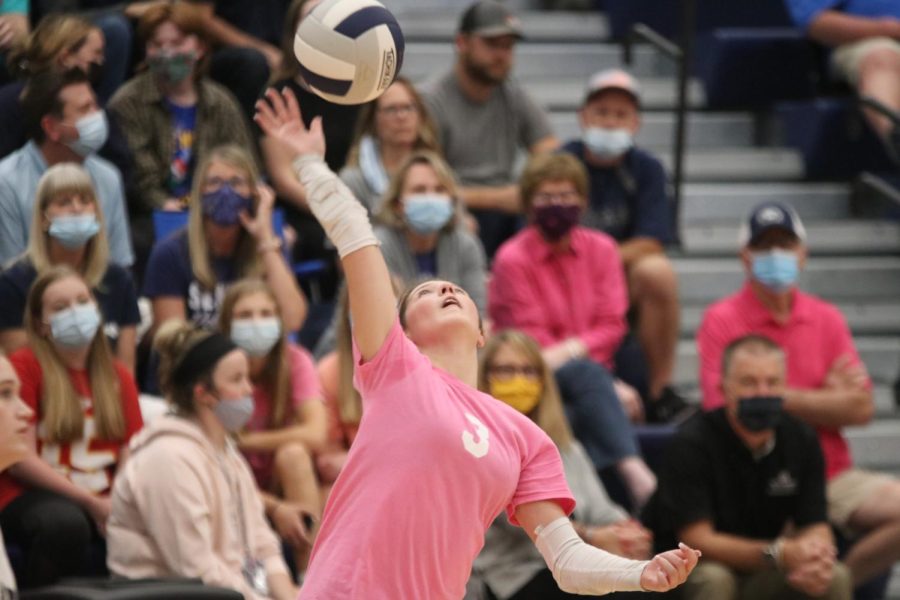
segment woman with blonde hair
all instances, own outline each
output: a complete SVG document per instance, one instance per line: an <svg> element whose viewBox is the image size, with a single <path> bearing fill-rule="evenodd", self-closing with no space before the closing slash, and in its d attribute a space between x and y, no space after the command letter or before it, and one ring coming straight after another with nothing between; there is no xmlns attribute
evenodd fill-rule
<svg viewBox="0 0 900 600"><path fill-rule="evenodd" d="M238 445L250 465L263 497L266 513L280 535L294 547L298 571L304 572L310 544L309 518L318 520L321 513L318 484L312 457L326 440L326 414L317 372L309 352L286 339L276 298L267 284L259 279L244 279L231 286L225 296L219 317L220 331L247 353L253 390L254 413L237 437Z"/></svg>
<svg viewBox="0 0 900 600"><path fill-rule="evenodd" d="M572 516L576 532L587 543L617 555L635 559L649 559L651 547L651 533L610 500L585 450L572 435L552 372L543 358L539 345L528 335L516 330L504 330L491 337L481 352L478 379L479 389L506 403L535 422L553 441L559 449L567 481L576 499L576 507ZM511 526L505 518L499 517L487 531L484 548L474 562L474 572L497 600L546 600L574 597L560 591L541 555L520 528Z"/></svg>
<svg viewBox="0 0 900 600"><path fill-rule="evenodd" d="M197 169L193 182L187 227L158 242L152 250L146 271L143 292L152 302L154 328L171 318L187 320L207 329L216 328L219 310L227 284L247 276L261 276L271 288L280 310L285 331L297 331L306 316L307 304L281 251L281 242L272 227L273 193L267 186L261 184L255 164L248 152L236 146L226 145L211 150Z"/></svg>
<svg viewBox="0 0 900 600"><path fill-rule="evenodd" d="M83 573L91 548L91 540L104 534L110 507L109 495L116 472L126 458L129 438L143 426L135 383L127 368L114 358L102 330L103 324L97 304L82 276L67 266L52 267L37 278L28 296L25 324L29 344L9 356L21 382L21 396L37 415L30 454L0 477L0 525L9 538L27 550L26 567L22 587L53 583L58 577Z"/></svg>
<svg viewBox="0 0 900 600"><path fill-rule="evenodd" d="M62 163L50 167L42 177L38 185L27 251L24 255L0 272L0 346L9 353L27 344L24 320L26 299L29 289L36 278L56 265L67 265L79 273L92 290L105 323L104 331L119 360L133 372L135 363L136 328L140 321L136 291L130 274L125 268L110 262L104 219L89 174L80 166L73 163Z"/></svg>

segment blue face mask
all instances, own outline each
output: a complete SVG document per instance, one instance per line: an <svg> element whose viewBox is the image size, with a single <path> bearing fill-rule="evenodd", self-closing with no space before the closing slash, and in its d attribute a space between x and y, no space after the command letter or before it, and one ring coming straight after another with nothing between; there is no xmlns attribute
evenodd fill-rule
<svg viewBox="0 0 900 600"><path fill-rule="evenodd" d="M622 155L630 149L633 145L633 137L630 131L626 129L612 129L596 127L589 127L584 130L582 138L585 146L590 153L598 158L605 159L613 159Z"/></svg>
<svg viewBox="0 0 900 600"><path fill-rule="evenodd" d="M757 281L774 292L782 292L790 288L796 282L799 272L798 258L795 252L776 249L771 251L754 253L752 259L752 276Z"/></svg>
<svg viewBox="0 0 900 600"><path fill-rule="evenodd" d="M100 324L100 316L96 305L91 302L63 310L51 316L50 320L51 334L53 341L60 346L73 349L82 348L91 343L95 336Z"/></svg>
<svg viewBox="0 0 900 600"><path fill-rule="evenodd" d="M254 357L265 356L281 338L281 325L279 319L275 317L255 319L237 319L232 321L231 328L231 340L249 355Z"/></svg>
<svg viewBox="0 0 900 600"><path fill-rule="evenodd" d="M203 194L201 201L203 215L217 225L225 227L240 224L239 215L243 212L249 213L252 209L252 198L238 194L231 186L225 184L215 191Z"/></svg>
<svg viewBox="0 0 900 600"><path fill-rule="evenodd" d="M220 399L213 409L214 413L224 428L229 432L234 433L240 431L245 426L252 416L254 411L254 401L252 396L247 396L236 399Z"/></svg>
<svg viewBox="0 0 900 600"><path fill-rule="evenodd" d="M414 194L404 197L403 202L403 210L406 221L415 232L423 235L436 232L446 225L452 216L454 209L452 200L449 196L441 194Z"/></svg>
<svg viewBox="0 0 900 600"><path fill-rule="evenodd" d="M49 235L58 241L65 247L70 249L79 248L99 232L100 226L95 215L64 215L53 218L48 229Z"/></svg>
<svg viewBox="0 0 900 600"><path fill-rule="evenodd" d="M78 120L75 125L79 135L78 139L65 143L69 148L78 154L83 157L96 153L103 147L106 142L108 135L108 123L104 110L99 110Z"/></svg>

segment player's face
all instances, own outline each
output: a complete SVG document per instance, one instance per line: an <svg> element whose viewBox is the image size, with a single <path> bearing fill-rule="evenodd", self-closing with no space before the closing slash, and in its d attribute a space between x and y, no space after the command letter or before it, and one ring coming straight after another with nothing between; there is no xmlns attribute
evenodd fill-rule
<svg viewBox="0 0 900 600"><path fill-rule="evenodd" d="M22 400L20 396L20 383L16 373L8 359L0 355L0 471L24 458L28 454L29 442L28 433L33 412Z"/></svg>
<svg viewBox="0 0 900 600"><path fill-rule="evenodd" d="M484 341L480 330L479 314L475 303L461 287L446 281L435 280L422 283L411 291L405 306L405 319L407 336L419 347L437 345L446 339L451 330L463 330L471 334L477 345Z"/></svg>
<svg viewBox="0 0 900 600"><path fill-rule="evenodd" d="M378 98L375 119L375 134L382 143L388 145L411 146L415 143L420 123L420 117L418 107L412 95L404 83L394 83Z"/></svg>
<svg viewBox="0 0 900 600"><path fill-rule="evenodd" d="M516 42L516 37L512 35L506 35L491 37L482 37L471 35L460 35L458 42L458 46L463 67L469 76L483 84L494 85L502 83L507 77L513 65L514 50Z"/></svg>
<svg viewBox="0 0 900 600"><path fill-rule="evenodd" d="M593 127L608 129L626 129L634 134L638 131L640 124L640 115L637 107L632 97L624 92L616 90L608 90L596 95L581 109L580 114L581 123L583 128Z"/></svg>

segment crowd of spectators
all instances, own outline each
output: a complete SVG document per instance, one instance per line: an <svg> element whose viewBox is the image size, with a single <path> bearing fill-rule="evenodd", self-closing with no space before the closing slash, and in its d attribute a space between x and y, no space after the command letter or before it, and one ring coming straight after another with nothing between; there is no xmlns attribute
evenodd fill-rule
<svg viewBox="0 0 900 600"><path fill-rule="evenodd" d="M511 75L522 24L500 3L482 0L463 11L455 39L456 61L419 87L402 77L366 106L333 105L308 89L293 53L294 30L321 1L221 2L190 0L43 2L29 12L28 0L0 0L0 314L0 540L18 548L14 575L0 551L0 594L54 583L65 576L111 573L124 578L192 577L257 598L295 598L331 487L339 475L365 415L353 381L352 326L335 250L312 215L287 151L252 125L253 105L268 86L295 92L305 123L323 117L327 162L369 212L397 293L427 278L453 281L465 289L478 309L488 340L480 359L479 388L531 418L557 445L576 501L575 530L588 543L628 558L644 558L683 539L705 555L684 589L687 598L823 597L840 600L900 559L900 481L854 468L842 427L866 423L873 413L871 384L837 308L798 289L797 276L808 260L804 227L792 208L775 203L749 208L740 242L746 285L708 308L697 336L703 411L684 399L672 385L680 310L677 278L665 250L675 237L664 168L657 157L635 144L643 113L640 83L623 70L604 70L586 81L577 116L583 135L560 143L544 110ZM840 46L833 57L845 77L890 107L900 106L898 33L900 14L873 12L876 1L787 1L793 15L814 39ZM468 585L472 599L566 598L526 534L499 516L490 528ZM641 458L635 425L642 423L679 425L657 474ZM872 124L890 145L900 140L897 128L873 113ZM158 236L160 217L176 220L175 232ZM851 547L839 560L833 528ZM609 480L619 481L625 494L613 501Z"/></svg>

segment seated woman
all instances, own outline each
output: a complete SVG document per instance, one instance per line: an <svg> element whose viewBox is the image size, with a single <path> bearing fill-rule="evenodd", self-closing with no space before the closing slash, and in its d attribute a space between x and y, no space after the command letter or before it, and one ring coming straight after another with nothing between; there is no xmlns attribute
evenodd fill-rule
<svg viewBox="0 0 900 600"><path fill-rule="evenodd" d="M540 348L532 338L516 330L504 330L491 338L481 352L478 383L480 389L528 416L544 430L559 448L567 481L576 499L576 507L572 517L576 531L585 542L614 554L635 559L650 558L652 546L651 533L629 517L623 509L612 502L606 493L583 447L572 436L552 374L541 354ZM501 516L496 519L486 533L484 548L475 560L474 571L496 600L550 600L576 597L560 590L542 557L524 532ZM630 599L634 594L621 594Z"/></svg>
<svg viewBox="0 0 900 600"><path fill-rule="evenodd" d="M306 302L281 251L281 242L272 228L273 193L268 187L261 185L254 162L246 150L230 145L211 149L196 171L189 206L188 226L156 244L148 261L143 294L152 300L154 328L171 319L187 320L202 327L215 328L226 285L242 277L259 275L269 284L279 306L285 331L294 331L303 323L307 309Z"/></svg>
<svg viewBox="0 0 900 600"><path fill-rule="evenodd" d="M136 290L127 269L110 262L104 221L90 176L83 168L73 163L60 163L49 168L39 182L33 214L28 248L25 254L0 272L0 346L9 353L27 344L28 340L24 327L26 297L35 279L56 265L66 265L78 272L92 289L104 322L104 331L118 359L133 373L135 364L136 328L140 321Z"/></svg>
<svg viewBox="0 0 900 600"><path fill-rule="evenodd" d="M127 368L114 359L105 336L98 306L82 276L67 266L54 266L36 279L28 296L25 326L29 344L9 356L22 384L21 396L37 416L28 456L0 476L0 525L8 538L26 550L25 571L21 583L23 588L52 583L61 577L85 572L93 540L104 534L110 509L109 494L115 474L127 457L127 442L142 426L136 386Z"/></svg>
<svg viewBox="0 0 900 600"><path fill-rule="evenodd" d="M348 155L346 164L339 174L358 200L373 214L380 212L383 197L387 191L391 179L414 151L426 151L440 152L434 125L427 113L427 108L411 82L401 76L396 79L381 96L361 108L354 139Z"/></svg>
<svg viewBox="0 0 900 600"><path fill-rule="evenodd" d="M655 477L639 456L633 431L616 394L612 374L614 354L626 332L627 293L622 263L614 240L603 233L578 226L587 198L587 177L583 165L570 154L553 154L532 157L521 177L521 193L529 225L501 246L495 257L489 293L489 313L497 328L517 328L530 335L542 346L544 359L555 373L575 434L585 446L597 469L615 466L622 477L636 507L642 506L655 489Z"/></svg>
<svg viewBox="0 0 900 600"><path fill-rule="evenodd" d="M137 31L145 45L147 69L124 84L109 102L109 110L124 132L134 157L139 212L147 214L156 209L183 210L190 194L195 168L213 148L225 144L233 144L249 149L253 147L248 123L231 93L204 75L209 48L205 40L202 12L188 2L159 3L146 10L138 20Z"/></svg>
<svg viewBox="0 0 900 600"><path fill-rule="evenodd" d="M220 316L220 330L248 355L255 407L252 417L237 438L238 446L250 465L263 496L266 513L280 535L294 547L298 571L305 571L311 535L302 524L305 515L317 520L321 514L319 491L312 456L326 440L326 414L317 372L308 352L286 340L276 299L269 286L256 278L236 282L225 295Z"/></svg>
<svg viewBox="0 0 900 600"><path fill-rule="evenodd" d="M175 413L158 418L133 441L131 457L120 472L113 493L113 512L109 518L107 563L112 574L128 578L167 577L177 576L199 578L206 584L232 588L249 600L273 599L293 600L297 595L282 556L280 544L264 518L262 502L248 465L230 438L244 427L253 414L253 389L246 355L225 335L207 332L195 326L173 321L160 328L154 343L161 357L160 378L164 392Z"/></svg>

